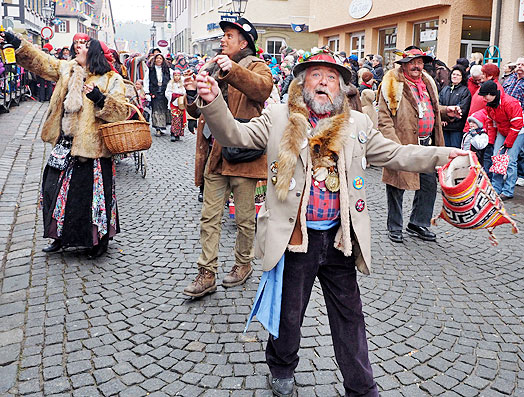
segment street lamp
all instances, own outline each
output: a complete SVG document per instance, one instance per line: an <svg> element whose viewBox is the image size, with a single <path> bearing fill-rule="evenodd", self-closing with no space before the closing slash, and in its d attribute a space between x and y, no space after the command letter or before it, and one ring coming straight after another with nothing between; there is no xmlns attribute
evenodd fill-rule
<svg viewBox="0 0 524 397"><path fill-rule="evenodd" d="M232 2L234 11L238 16L239 18L242 17L245 12L248 0L233 0Z"/></svg>
<svg viewBox="0 0 524 397"><path fill-rule="evenodd" d="M43 7L42 8L42 14L46 23L47 24L48 24L52 17L53 11L49 3L49 0L46 0L46 1Z"/></svg>
<svg viewBox="0 0 524 397"><path fill-rule="evenodd" d="M157 30L155 24L154 26L154 22L151 28L150 27L151 39L151 46L152 48L155 47L155 42L156 34Z"/></svg>

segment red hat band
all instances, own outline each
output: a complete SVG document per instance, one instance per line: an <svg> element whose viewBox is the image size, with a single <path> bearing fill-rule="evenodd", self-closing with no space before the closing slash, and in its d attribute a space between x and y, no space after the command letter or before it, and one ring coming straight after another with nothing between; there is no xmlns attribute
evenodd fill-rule
<svg viewBox="0 0 524 397"><path fill-rule="evenodd" d="M90 38L87 34L83 33L76 33L73 38L73 42L77 41L78 40L83 40L87 41L91 39Z"/></svg>
<svg viewBox="0 0 524 397"><path fill-rule="evenodd" d="M323 61L331 63L336 64L336 62L335 60L330 54L326 53L320 53L315 55L314 55L309 58L308 61Z"/></svg>
<svg viewBox="0 0 524 397"><path fill-rule="evenodd" d="M427 56L427 54L418 49L410 49L403 54L403 58L407 57L426 56Z"/></svg>

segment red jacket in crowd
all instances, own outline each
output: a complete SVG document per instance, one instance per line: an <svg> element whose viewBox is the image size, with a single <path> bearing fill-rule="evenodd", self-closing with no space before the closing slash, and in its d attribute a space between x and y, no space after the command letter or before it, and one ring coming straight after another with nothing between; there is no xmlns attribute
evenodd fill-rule
<svg viewBox="0 0 524 397"><path fill-rule="evenodd" d="M479 86L474 94L472 94L472 97L469 110L468 117L472 115L474 113L478 111L487 107L486 103L482 97L478 95ZM505 93L502 86L497 79L492 80L497 84L497 88L501 93ZM465 133L469 131L470 127L468 122L466 122L463 132L465 132ZM468 83L468 89L469 87L469 81Z"/></svg>
<svg viewBox="0 0 524 397"><path fill-rule="evenodd" d="M480 84L475 83L473 79L473 77L470 77L467 82L467 86L469 91L470 91L472 97L479 90L480 86Z"/></svg>
<svg viewBox="0 0 524 397"><path fill-rule="evenodd" d="M500 98L500 104L495 108L487 105L486 109L488 114L487 121L487 131L490 144L494 144L498 132L499 133L506 137L504 144L507 148L511 148L519 132L523 126L523 111L518 100L509 95L506 95L502 90Z"/></svg>

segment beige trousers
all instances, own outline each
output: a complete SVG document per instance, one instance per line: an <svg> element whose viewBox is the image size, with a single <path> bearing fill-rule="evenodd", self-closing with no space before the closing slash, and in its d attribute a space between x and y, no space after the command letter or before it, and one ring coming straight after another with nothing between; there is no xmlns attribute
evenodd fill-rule
<svg viewBox="0 0 524 397"><path fill-rule="evenodd" d="M237 232L235 248L235 260L237 265L249 265L253 258L253 244L255 233L255 220L256 214L254 197L257 179L251 178L218 175L205 172L204 179L204 196L201 219L200 239L202 250L197 262L198 266L217 274L218 266L218 256L221 228L221 222L226 200L233 191L235 207L235 219L237 227Z"/></svg>

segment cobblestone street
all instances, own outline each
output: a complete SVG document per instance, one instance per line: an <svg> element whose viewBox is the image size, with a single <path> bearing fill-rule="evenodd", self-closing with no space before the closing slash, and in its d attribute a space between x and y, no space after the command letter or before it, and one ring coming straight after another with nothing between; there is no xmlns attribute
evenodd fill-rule
<svg viewBox="0 0 524 397"><path fill-rule="evenodd" d="M51 147L39 139L39 131L47 105L36 102L25 102L0 117L0 249L0 396L196 396L271 397L264 351L268 333L256 321L243 333L262 271L259 262L255 262L255 272L245 285L226 290L219 284L234 263L235 224L224 212L217 292L200 300L187 299L181 291L196 276L196 262L199 252L199 220L201 208L193 182L195 136L187 133L180 142L169 142L169 136L153 137L153 145L147 153L147 177L136 174L132 157L117 163L117 191L121 231L110 244L108 254L97 260L88 260L81 250L71 249L55 254L45 254L40 250L48 243L43 237L42 220L38 205L41 173ZM386 233L386 195L379 168L366 171L367 203L372 218L373 250L373 275L359 277L374 376L383 397L452 396L473 397L524 396L524 287L523 234L513 236L508 224L495 229L500 246L491 247L487 231L456 230L441 219L435 228L437 243L424 242L406 235L404 244L391 243ZM330 397L343 396L342 379L334 358L328 319L320 287L315 285L302 330L301 360L295 376L299 397L314 396ZM514 200L507 202L506 207L524 233L524 187L516 187ZM409 193L404 201L406 220L413 194ZM441 211L439 198L434 212Z"/></svg>

